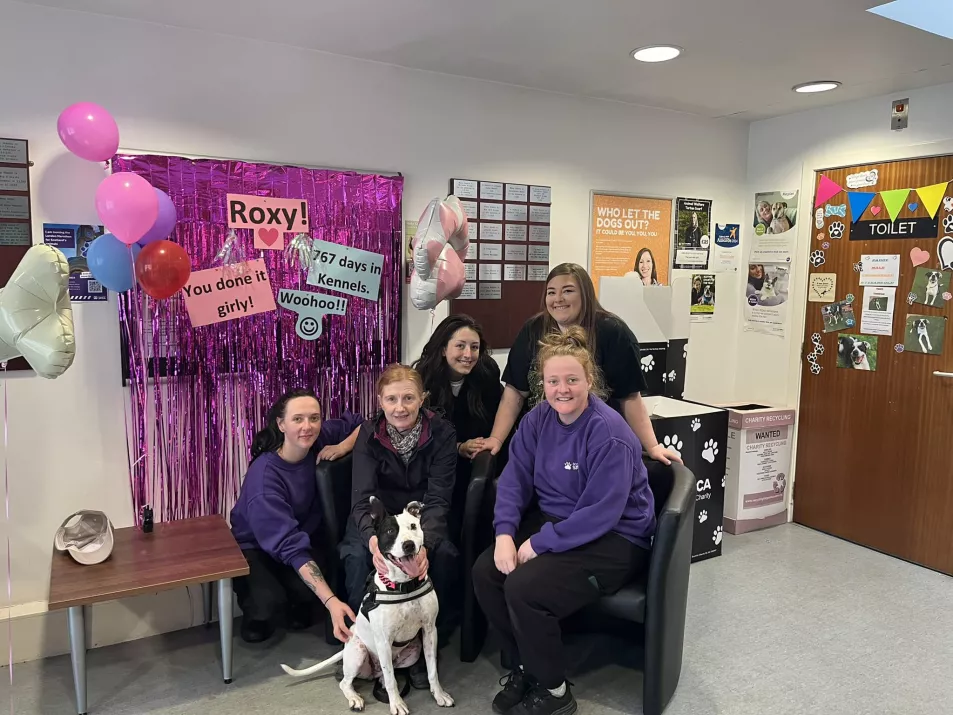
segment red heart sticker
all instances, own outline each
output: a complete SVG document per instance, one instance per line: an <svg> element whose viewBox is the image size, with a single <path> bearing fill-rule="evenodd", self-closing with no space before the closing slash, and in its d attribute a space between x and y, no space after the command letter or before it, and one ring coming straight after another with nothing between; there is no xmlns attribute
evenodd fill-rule
<svg viewBox="0 0 953 715"><path fill-rule="evenodd" d="M271 246L279 239L280 235L278 229L274 228L267 229L261 227L258 231L258 236L261 241L268 246Z"/></svg>
<svg viewBox="0 0 953 715"><path fill-rule="evenodd" d="M927 263L930 259L930 253L917 247L913 247L910 252L910 258L914 267Z"/></svg>
<svg viewBox="0 0 953 715"><path fill-rule="evenodd" d="M876 216L881 212L882 208L883 207L877 206L875 206L870 209L872 215Z"/></svg>

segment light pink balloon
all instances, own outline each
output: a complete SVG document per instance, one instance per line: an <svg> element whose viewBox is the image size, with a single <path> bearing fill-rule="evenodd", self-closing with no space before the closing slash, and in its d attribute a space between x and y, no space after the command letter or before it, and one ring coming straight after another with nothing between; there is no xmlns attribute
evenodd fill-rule
<svg viewBox="0 0 953 715"><path fill-rule="evenodd" d="M136 243L153 227L158 215L158 201L156 193L151 184L139 175L129 172L118 172L110 175L103 180L97 189L95 200L97 213L107 230L124 243L130 245Z"/></svg>
<svg viewBox="0 0 953 715"><path fill-rule="evenodd" d="M119 132L117 124L109 112L101 106L88 102L80 102L67 107L59 116L57 124L58 133L62 142L70 152L86 160L99 162L108 160L117 152L119 144Z"/></svg>
<svg viewBox="0 0 953 715"><path fill-rule="evenodd" d="M436 264L438 271L437 275L436 296L438 303L449 298L455 298L461 293L465 283L465 268L464 264L448 244L444 249Z"/></svg>

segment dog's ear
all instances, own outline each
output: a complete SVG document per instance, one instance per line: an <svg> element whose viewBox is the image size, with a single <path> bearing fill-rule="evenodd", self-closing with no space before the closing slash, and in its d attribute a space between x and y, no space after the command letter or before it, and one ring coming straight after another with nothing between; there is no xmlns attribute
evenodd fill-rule
<svg viewBox="0 0 953 715"><path fill-rule="evenodd" d="M405 511L412 516L419 519L423 509L423 504L418 501L414 501L407 504Z"/></svg>
<svg viewBox="0 0 953 715"><path fill-rule="evenodd" d="M374 496L370 496L370 502L372 523L376 527L388 516L387 511L381 500Z"/></svg>

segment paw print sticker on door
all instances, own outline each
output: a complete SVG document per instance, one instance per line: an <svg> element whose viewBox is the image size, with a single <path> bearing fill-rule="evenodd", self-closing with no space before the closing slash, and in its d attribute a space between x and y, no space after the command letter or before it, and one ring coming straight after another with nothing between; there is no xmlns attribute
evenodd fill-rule
<svg viewBox="0 0 953 715"><path fill-rule="evenodd" d="M810 253L810 262L813 267L817 268L825 264L825 255L824 251L820 250L816 250Z"/></svg>
<svg viewBox="0 0 953 715"><path fill-rule="evenodd" d="M943 218L943 225L944 233L953 233L953 215L948 215Z"/></svg>
<svg viewBox="0 0 953 715"><path fill-rule="evenodd" d="M648 355L641 358L641 368L644 373L651 372L654 368L654 358L652 355Z"/></svg>
<svg viewBox="0 0 953 715"><path fill-rule="evenodd" d="M828 233L831 239L836 240L840 239L844 236L845 227L844 223L838 221L834 221L828 228Z"/></svg>
<svg viewBox="0 0 953 715"><path fill-rule="evenodd" d="M705 442L702 454L702 458L711 464L713 464L719 452L718 444L716 440L710 439Z"/></svg>

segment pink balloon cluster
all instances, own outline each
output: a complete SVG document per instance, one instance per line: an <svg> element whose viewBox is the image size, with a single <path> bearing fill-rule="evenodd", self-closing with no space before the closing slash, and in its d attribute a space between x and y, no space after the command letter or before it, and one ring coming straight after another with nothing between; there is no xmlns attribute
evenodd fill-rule
<svg viewBox="0 0 953 715"><path fill-rule="evenodd" d="M95 199L97 214L109 233L98 240L117 240L130 247L137 244L141 247L167 239L175 229L176 215L174 204L166 193L153 187L147 180L132 172L120 172L108 175L97 188ZM119 129L114 119L106 109L91 102L80 102L67 107L58 117L57 128L61 141L70 152L83 159L96 162L106 162L115 155L119 146ZM106 279L103 284L125 285L132 277L132 253L128 257L129 276L124 275L125 266L112 265L113 261L124 260L114 250L102 253L102 261L89 264L93 275L98 278L97 271ZM161 291L155 291L145 281L139 280L146 293L158 299L164 298L181 289L189 277L187 272L181 284L170 293L168 281ZM139 266L144 256L161 256L170 251L140 252L135 261L135 276L150 275L149 266ZM182 276L181 267L175 276ZM177 255L180 267L182 257Z"/></svg>
<svg viewBox="0 0 953 715"><path fill-rule="evenodd" d="M468 223L467 217L457 196L450 195L445 199L432 199L421 216L412 246L414 271L411 277L411 302L417 308L423 310L431 309L446 298L454 298L461 294L465 281L465 269L464 262L469 248Z"/></svg>

